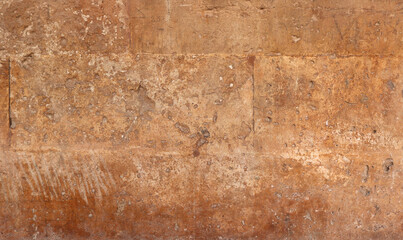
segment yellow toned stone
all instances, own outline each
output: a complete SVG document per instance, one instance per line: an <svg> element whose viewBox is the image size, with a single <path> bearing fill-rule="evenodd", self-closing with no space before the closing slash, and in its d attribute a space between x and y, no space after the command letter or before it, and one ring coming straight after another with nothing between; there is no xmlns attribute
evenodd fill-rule
<svg viewBox="0 0 403 240"><path fill-rule="evenodd" d="M253 63L246 57L194 56L139 56L134 58L130 55L125 55L121 58L93 55L85 56L53 56L35 57L26 61L13 62L12 66L16 79L15 90L11 101L16 127L12 139L14 146L23 148L42 147L112 148L127 147L142 150L169 152L183 151L184 154L198 156L201 152L216 153L224 151L228 154L251 150L253 136L252 90L253 80Z"/></svg>
<svg viewBox="0 0 403 240"><path fill-rule="evenodd" d="M402 55L402 41L401 36L403 28L401 22L402 14L399 10L400 3L388 1L339 1L330 3L326 1L202 1L171 0L166 1L129 0L128 14L130 18L131 48L135 53L152 53L156 54L177 53L197 54L210 53L243 54L252 54L319 55L329 54L344 55Z"/></svg>
<svg viewBox="0 0 403 240"><path fill-rule="evenodd" d="M403 67L400 58L393 57L380 59L365 57L334 58L330 57L308 57L304 58L288 57L257 57L255 64L255 149L259 152L269 152L279 154L291 153L304 156L312 160L321 152L334 155L338 152L344 153L372 151L376 152L381 151L400 152L403 136L403 112L399 110L402 102L402 95L398 89L402 88L403 81L401 74Z"/></svg>
<svg viewBox="0 0 403 240"><path fill-rule="evenodd" d="M0 0L0 239L264 239L402 239L403 125L402 2L394 0L159 0Z"/></svg>

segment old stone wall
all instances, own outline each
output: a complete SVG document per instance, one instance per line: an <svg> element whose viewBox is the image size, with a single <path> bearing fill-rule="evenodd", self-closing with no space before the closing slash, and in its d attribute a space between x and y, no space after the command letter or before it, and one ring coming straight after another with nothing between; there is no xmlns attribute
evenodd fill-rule
<svg viewBox="0 0 403 240"><path fill-rule="evenodd" d="M0 0L0 239L394 239L403 239L403 0L51 0Z"/></svg>

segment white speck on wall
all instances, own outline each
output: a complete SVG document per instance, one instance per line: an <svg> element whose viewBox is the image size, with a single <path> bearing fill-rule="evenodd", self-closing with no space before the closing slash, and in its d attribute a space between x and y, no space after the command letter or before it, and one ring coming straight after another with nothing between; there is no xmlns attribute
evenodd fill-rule
<svg viewBox="0 0 403 240"><path fill-rule="evenodd" d="M292 38L293 42L296 43L300 41L302 39L300 37L293 35Z"/></svg>
<svg viewBox="0 0 403 240"><path fill-rule="evenodd" d="M84 21L88 21L88 19L90 16L89 15L81 14L81 18L82 17Z"/></svg>

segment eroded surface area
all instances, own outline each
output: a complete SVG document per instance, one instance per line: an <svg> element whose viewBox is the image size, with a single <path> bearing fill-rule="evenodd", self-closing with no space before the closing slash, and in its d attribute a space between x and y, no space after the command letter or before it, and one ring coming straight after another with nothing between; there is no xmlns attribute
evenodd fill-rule
<svg viewBox="0 0 403 240"><path fill-rule="evenodd" d="M403 122L402 1L339 0L335 1L189 0L147 0L61 1L1 0L0 5L0 239L373 239L403 239Z"/></svg>

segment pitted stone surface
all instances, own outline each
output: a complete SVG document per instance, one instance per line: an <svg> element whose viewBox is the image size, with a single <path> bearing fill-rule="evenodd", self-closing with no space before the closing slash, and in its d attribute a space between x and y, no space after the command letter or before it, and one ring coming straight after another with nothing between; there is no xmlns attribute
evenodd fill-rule
<svg viewBox="0 0 403 240"><path fill-rule="evenodd" d="M64 1L2 0L0 4L0 239L373 239L403 239L403 173L403 120L402 1L340 0L332 1L194 0L72 0Z"/></svg>
<svg viewBox="0 0 403 240"><path fill-rule="evenodd" d="M252 150L252 99L253 67L248 57L192 56L143 56L133 59L131 55L121 55L115 57L66 55L59 56L32 56L29 61L12 62L14 88L11 107L16 126L11 140L16 147L26 148L50 146L54 147L99 148L114 148L125 147L143 149L189 153L198 152L236 152Z"/></svg>

